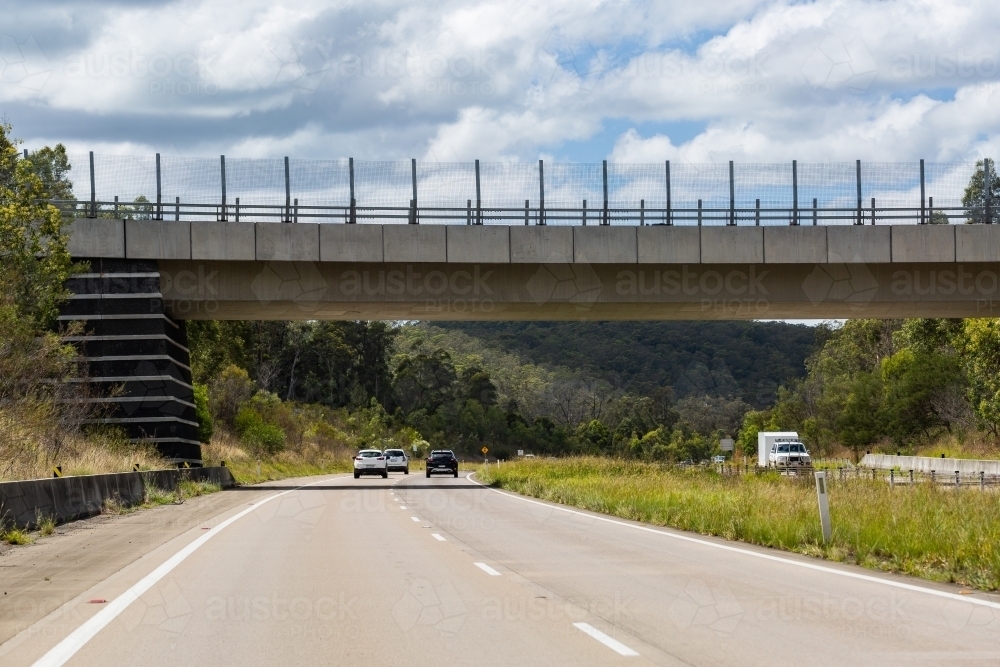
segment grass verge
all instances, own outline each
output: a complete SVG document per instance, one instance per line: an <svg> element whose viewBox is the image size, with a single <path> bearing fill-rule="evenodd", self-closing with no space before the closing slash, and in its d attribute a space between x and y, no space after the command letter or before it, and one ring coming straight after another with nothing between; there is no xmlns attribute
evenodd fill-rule
<svg viewBox="0 0 1000 667"><path fill-rule="evenodd" d="M314 446L308 446L299 451L286 451L269 458L258 459L239 446L233 438L218 438L209 445L203 445L202 452L205 466L220 465L223 460L239 484L253 484L296 477L349 472L354 468L349 452L334 452Z"/></svg>
<svg viewBox="0 0 1000 667"><path fill-rule="evenodd" d="M994 591L1000 587L1000 494L921 484L909 488L868 480L835 481L828 488L834 537L829 545L822 544L815 489L811 479L796 480L769 474L727 478L707 470L681 470L633 461L580 458L554 461L515 462L479 468L477 478L484 483L534 497L624 518L791 551L871 568Z"/></svg>

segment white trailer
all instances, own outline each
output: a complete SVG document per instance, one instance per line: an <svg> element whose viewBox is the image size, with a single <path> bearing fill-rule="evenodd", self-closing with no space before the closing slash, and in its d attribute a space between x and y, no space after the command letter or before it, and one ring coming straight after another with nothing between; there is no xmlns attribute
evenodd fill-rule
<svg viewBox="0 0 1000 667"><path fill-rule="evenodd" d="M763 467L768 467L769 461L768 455L773 444L785 442L801 442L797 432L758 432L758 466Z"/></svg>

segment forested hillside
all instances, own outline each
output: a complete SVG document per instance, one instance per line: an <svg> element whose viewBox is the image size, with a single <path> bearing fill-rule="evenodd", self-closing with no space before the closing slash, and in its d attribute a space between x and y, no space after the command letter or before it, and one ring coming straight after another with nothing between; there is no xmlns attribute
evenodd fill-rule
<svg viewBox="0 0 1000 667"><path fill-rule="evenodd" d="M617 390L646 396L661 387L672 387L676 398L707 395L741 399L759 409L774 403L779 385L805 374L805 361L816 345L816 328L775 322L681 322L471 322L435 323L436 327L463 332L482 341L485 346L519 355L524 361L543 366L573 369L603 380Z"/></svg>

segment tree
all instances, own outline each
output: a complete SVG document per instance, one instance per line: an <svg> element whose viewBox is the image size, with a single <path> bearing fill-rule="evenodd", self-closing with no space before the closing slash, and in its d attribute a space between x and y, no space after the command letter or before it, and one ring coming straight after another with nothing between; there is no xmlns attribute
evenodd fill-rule
<svg viewBox="0 0 1000 667"><path fill-rule="evenodd" d="M947 417L938 410L935 399L943 391L962 382L963 378L956 357L935 352L919 351L909 348L899 351L883 363L882 374L883 395L881 409L877 412L884 431L898 448L911 445L914 439L920 436L930 437L933 429L943 427L950 430L951 424Z"/></svg>
<svg viewBox="0 0 1000 667"><path fill-rule="evenodd" d="M63 227L63 219L58 209L45 202L49 193L30 160L18 159L17 141L9 138L10 126L3 123L0 127L0 253L3 257L0 269L0 303L10 308L14 318L25 318L36 331L46 330L55 323L59 304L69 296L63 285L74 270L83 270L74 266L67 249L68 238Z"/></svg>
<svg viewBox="0 0 1000 667"><path fill-rule="evenodd" d="M972 175L963 195L962 204L968 211L967 224L995 223L999 217L996 209L1000 192L1000 176L996 173L995 162L991 159L987 158L976 162L976 169ZM988 218L985 210L987 189L985 172L989 172L989 198L991 205L991 210Z"/></svg>
<svg viewBox="0 0 1000 667"><path fill-rule="evenodd" d="M858 375L852 383L841 413L837 421L839 440L852 450L857 461L861 449L869 448L883 436L882 424L879 418L879 410L882 400L882 386L879 375L875 373L866 372Z"/></svg>
<svg viewBox="0 0 1000 667"><path fill-rule="evenodd" d="M434 413L439 407L453 398L457 376L450 355L441 348L429 355L421 353L403 360L397 367L394 396L396 401L405 412L411 412L422 409L429 413Z"/></svg>
<svg viewBox="0 0 1000 667"><path fill-rule="evenodd" d="M766 411L756 411L752 410L745 413L742 425L739 432L736 444L737 451L741 451L745 456L754 457L757 455L758 447L758 432L766 430L765 426L767 415Z"/></svg>
<svg viewBox="0 0 1000 667"><path fill-rule="evenodd" d="M461 400L474 400L484 406L494 406L497 401L497 391L488 373L479 367L471 367L463 370L458 377L459 385L458 392Z"/></svg>
<svg viewBox="0 0 1000 667"><path fill-rule="evenodd" d="M47 198L54 200L62 200L74 203L73 183L69 180L68 175L71 170L71 165L64 145L60 143L53 148L44 147L27 155L33 171L40 179ZM71 204L63 211L72 211L76 204Z"/></svg>
<svg viewBox="0 0 1000 667"><path fill-rule="evenodd" d="M963 330L958 340L969 383L969 395L976 418L980 425L995 436L1000 435L1000 320L994 319L977 318L965 320Z"/></svg>

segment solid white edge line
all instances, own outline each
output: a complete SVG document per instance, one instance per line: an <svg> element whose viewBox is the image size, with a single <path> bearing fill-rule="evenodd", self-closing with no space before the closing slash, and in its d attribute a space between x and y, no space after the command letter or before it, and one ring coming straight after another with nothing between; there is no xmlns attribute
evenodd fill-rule
<svg viewBox="0 0 1000 667"><path fill-rule="evenodd" d="M488 565L484 563L480 562L476 562L473 564L491 576L501 576L500 572L499 572Z"/></svg>
<svg viewBox="0 0 1000 667"><path fill-rule="evenodd" d="M577 511L560 506L535 500L489 487L479 482L470 475L465 478L495 493L515 499L595 520L613 524L705 546L784 564L910 591L1000 610L1000 603L964 595L941 591L921 586L838 569L812 563L804 562L733 546L718 543L668 531L625 522L594 514Z"/></svg>
<svg viewBox="0 0 1000 667"><path fill-rule="evenodd" d="M432 537L438 541L446 541L446 538L445 538L439 534L435 533L431 533Z"/></svg>
<svg viewBox="0 0 1000 667"><path fill-rule="evenodd" d="M227 519L196 539L172 556L150 573L144 577L118 597L109 602L105 607L62 640L34 663L32 667L61 667L95 636L130 605L199 548L229 525L268 502L274 499L303 488L329 481L325 479L272 495L256 502L250 507Z"/></svg>
<svg viewBox="0 0 1000 667"><path fill-rule="evenodd" d="M611 649L620 655L628 657L639 656L639 653L619 641L588 624L583 622L577 622L572 624L583 632Z"/></svg>

